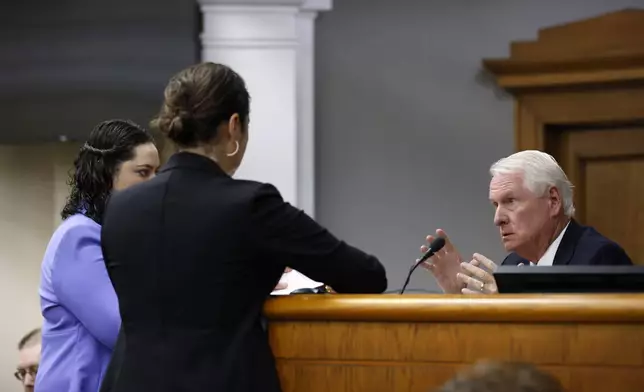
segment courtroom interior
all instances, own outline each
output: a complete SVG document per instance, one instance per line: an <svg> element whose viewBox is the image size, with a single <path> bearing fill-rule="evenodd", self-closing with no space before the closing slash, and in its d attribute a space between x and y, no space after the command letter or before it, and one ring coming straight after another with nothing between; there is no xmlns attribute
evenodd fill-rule
<svg viewBox="0 0 644 392"><path fill-rule="evenodd" d="M0 108L0 310L4 317L0 337L0 391L53 392L209 391L254 392L400 391L407 392L641 392L644 388L644 0L483 0L152 0L93 2L70 0L63 2L8 2L0 13Z"/></svg>

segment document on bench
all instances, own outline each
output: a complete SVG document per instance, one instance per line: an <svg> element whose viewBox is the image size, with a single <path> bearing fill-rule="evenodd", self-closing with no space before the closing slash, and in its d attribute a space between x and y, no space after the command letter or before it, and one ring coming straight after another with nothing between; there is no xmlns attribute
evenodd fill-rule
<svg viewBox="0 0 644 392"><path fill-rule="evenodd" d="M283 274L279 282L285 282L289 285L284 289L272 291L271 295L289 295L293 291L298 289L309 288L314 288L323 285L323 283L317 282L311 279L306 276L295 270L292 270Z"/></svg>

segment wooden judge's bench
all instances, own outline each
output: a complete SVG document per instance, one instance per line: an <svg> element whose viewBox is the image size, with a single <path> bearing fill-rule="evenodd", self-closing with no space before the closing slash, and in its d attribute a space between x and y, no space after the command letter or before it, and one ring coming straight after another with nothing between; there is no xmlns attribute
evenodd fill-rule
<svg viewBox="0 0 644 392"><path fill-rule="evenodd" d="M644 392L644 295L499 295L477 296L425 295L330 295L297 295L270 299L265 306L265 313L269 320L269 334L284 392L379 392L429 392L451 377L456 371L480 359L492 359L529 362L555 374L571 392Z"/></svg>

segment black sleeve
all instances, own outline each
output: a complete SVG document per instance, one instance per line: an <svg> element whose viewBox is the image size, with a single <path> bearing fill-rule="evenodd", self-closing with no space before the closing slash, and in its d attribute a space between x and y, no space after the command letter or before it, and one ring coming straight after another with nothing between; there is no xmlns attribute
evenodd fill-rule
<svg viewBox="0 0 644 392"><path fill-rule="evenodd" d="M253 199L253 207L252 211L254 236L259 245L260 250L269 258L299 271L312 279L325 283L340 293L380 293L385 291L387 287L386 271L378 259L339 240L302 211L285 202L276 188L268 184L263 184L256 193Z"/></svg>
<svg viewBox="0 0 644 392"><path fill-rule="evenodd" d="M607 244L602 246L590 262L591 265L633 265L632 261L623 249L617 244L612 242L608 242Z"/></svg>

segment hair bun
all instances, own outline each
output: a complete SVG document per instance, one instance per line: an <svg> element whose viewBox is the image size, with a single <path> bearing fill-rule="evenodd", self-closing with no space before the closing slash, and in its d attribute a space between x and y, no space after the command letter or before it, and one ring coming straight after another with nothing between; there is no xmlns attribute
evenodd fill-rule
<svg viewBox="0 0 644 392"><path fill-rule="evenodd" d="M179 134L183 131L184 119L179 113L169 120L167 127L167 131L166 133L169 138L174 139Z"/></svg>
<svg viewBox="0 0 644 392"><path fill-rule="evenodd" d="M168 138L175 141L179 141L186 137L186 133L190 133L194 131L190 129L193 120L191 113L184 110L175 113L173 117L169 119L167 126L166 134Z"/></svg>
<svg viewBox="0 0 644 392"><path fill-rule="evenodd" d="M233 115L237 114L244 126L247 122L249 111L249 102L250 98L243 79L234 71L225 65L208 62L194 65L179 72L171 78L164 91L164 101L157 118L152 121L151 126L157 129L176 144L183 147L192 147L213 142L217 136L220 125L228 122Z"/></svg>
<svg viewBox="0 0 644 392"><path fill-rule="evenodd" d="M167 137L171 139L178 134L180 134L184 129L184 116L183 116L175 110L168 110L166 109L164 113L151 121L150 126L154 128L163 134Z"/></svg>

